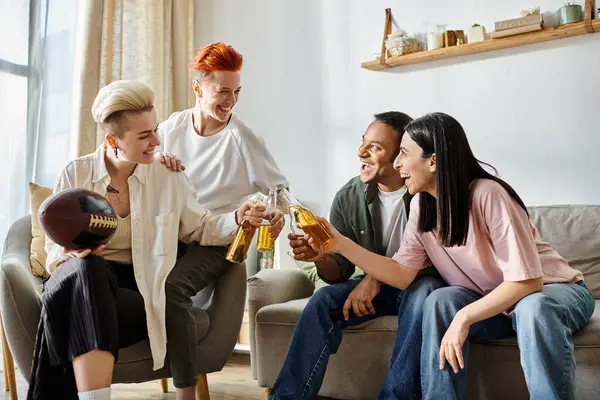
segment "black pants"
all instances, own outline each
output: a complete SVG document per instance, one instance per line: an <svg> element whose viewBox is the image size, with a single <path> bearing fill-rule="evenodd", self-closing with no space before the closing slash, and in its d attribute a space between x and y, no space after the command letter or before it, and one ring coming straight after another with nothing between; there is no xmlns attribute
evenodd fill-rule
<svg viewBox="0 0 600 400"><path fill-rule="evenodd" d="M147 326L143 299L137 288L132 266L107 261L97 256L91 255L83 259L74 258L59 266L56 270L44 283L44 290L41 298L42 310L36 341L34 359L27 399L77 399L77 391L72 366L72 359L96 349L111 352L117 361L119 348L126 347L145 339L147 335Z"/></svg>
<svg viewBox="0 0 600 400"><path fill-rule="evenodd" d="M198 379L199 360L197 323L192 310L193 302L191 298L210 284L215 282L232 264L224 258L228 247L214 246L201 246L195 242L189 245L180 244L178 251L178 259L166 282L166 310L167 350L169 357L173 383L176 388L183 388L194 386Z"/></svg>

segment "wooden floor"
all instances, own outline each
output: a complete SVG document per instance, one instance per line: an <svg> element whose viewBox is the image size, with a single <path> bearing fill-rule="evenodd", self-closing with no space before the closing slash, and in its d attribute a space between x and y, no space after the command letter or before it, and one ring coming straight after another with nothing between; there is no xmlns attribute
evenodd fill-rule
<svg viewBox="0 0 600 400"><path fill-rule="evenodd" d="M249 355L239 354L234 354L225 367L221 372L209 374L208 379L209 388L211 395L211 400L241 400L266 399L265 390L257 386L256 381L251 378ZM169 385L170 392L162 395L159 381L154 381L141 384L125 384L113 385L111 399L133 399L156 400L176 399L175 391L170 380ZM16 371L19 400L26 399L27 384L18 370ZM1 399L9 399L8 395L4 390L4 378L1 377L0 382L2 386Z"/></svg>

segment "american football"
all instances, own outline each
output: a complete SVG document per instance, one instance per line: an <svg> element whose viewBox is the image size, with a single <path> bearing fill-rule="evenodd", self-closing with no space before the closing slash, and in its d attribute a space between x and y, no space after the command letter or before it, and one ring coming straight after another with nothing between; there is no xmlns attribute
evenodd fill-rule
<svg viewBox="0 0 600 400"><path fill-rule="evenodd" d="M72 188L53 195L46 199L39 208L39 221L47 236L57 244L71 250L94 249L108 242L115 233L117 226L117 216L109 202L101 195L92 191L79 188Z"/></svg>

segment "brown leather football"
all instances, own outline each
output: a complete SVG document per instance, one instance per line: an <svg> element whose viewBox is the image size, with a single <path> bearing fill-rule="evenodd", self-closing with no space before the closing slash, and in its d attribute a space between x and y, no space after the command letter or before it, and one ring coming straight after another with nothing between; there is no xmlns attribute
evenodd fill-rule
<svg viewBox="0 0 600 400"><path fill-rule="evenodd" d="M70 250L94 249L108 242L115 233L117 226L117 216L109 202L102 196L95 192L79 188L72 188L53 195L46 199L41 205L39 211L39 220L42 228L50 239L61 246Z"/></svg>

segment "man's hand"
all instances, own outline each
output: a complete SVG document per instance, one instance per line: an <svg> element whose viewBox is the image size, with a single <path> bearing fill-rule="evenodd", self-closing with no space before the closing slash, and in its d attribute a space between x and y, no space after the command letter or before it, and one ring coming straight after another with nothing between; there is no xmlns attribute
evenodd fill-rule
<svg viewBox="0 0 600 400"><path fill-rule="evenodd" d="M344 320L345 318L346 322L349 318L349 310L352 308L356 316L360 317L375 313L375 309L372 303L373 300L380 291L380 282L367 274L349 295L343 307Z"/></svg>
<svg viewBox="0 0 600 400"><path fill-rule="evenodd" d="M167 152L162 152L157 154L158 157L160 157L160 162L165 165L167 169L177 172L185 170L185 167L181 162L175 155Z"/></svg>
<svg viewBox="0 0 600 400"><path fill-rule="evenodd" d="M318 261L323 257L318 253L309 245L307 241L302 235L288 234L289 243L294 255L294 259L301 261L309 262L313 262Z"/></svg>
<svg viewBox="0 0 600 400"><path fill-rule="evenodd" d="M80 259L82 259L86 257L90 254L97 254L101 252L101 251L105 249L106 245L102 245L93 250L92 249L76 250L70 250L66 248L63 248L63 252L66 254L70 254Z"/></svg>

